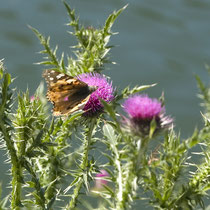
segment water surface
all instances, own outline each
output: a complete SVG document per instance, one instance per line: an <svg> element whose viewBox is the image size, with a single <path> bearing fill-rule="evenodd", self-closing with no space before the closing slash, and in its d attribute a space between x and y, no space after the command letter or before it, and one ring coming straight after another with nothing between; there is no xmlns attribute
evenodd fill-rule
<svg viewBox="0 0 210 210"><path fill-rule="evenodd" d="M186 137L190 136L196 126L201 128L202 124L200 113L199 100L196 95L198 93L194 76L194 74L198 74L206 82L208 82L208 76L206 71L204 65L210 63L210 2L197 0L178 0L174 1L158 0L133 0L129 1L115 0L71 0L70 4L76 11L85 25L98 26L102 25L111 12L120 8L129 3L128 8L120 15L113 28L114 32L120 33L112 38L111 43L117 46L111 50L112 60L117 62L117 65L109 65L104 73L108 75L112 78L114 86L121 89L130 84L131 86L158 83L157 87L153 88L146 92L153 97L159 97L163 91L165 92L166 106L167 113L172 115L176 121L176 129L181 132L182 137ZM69 56L71 53L69 46L75 44L75 39L65 32L70 29L64 24L68 22L68 17L65 9L61 1L55 0L38 0L34 1L20 0L9 0L0 2L0 58L5 58L5 64L8 70L16 79L14 85L19 89L24 90L28 87L32 95L42 79L41 74L43 66L33 65L41 60L41 55L37 54L42 48L38 40L27 26L30 25L36 28L46 36L51 35L51 46L59 45L59 52L65 51ZM1 175L0 179L9 180ZM7 157L2 157L2 162ZM3 165L4 168L8 166Z"/></svg>

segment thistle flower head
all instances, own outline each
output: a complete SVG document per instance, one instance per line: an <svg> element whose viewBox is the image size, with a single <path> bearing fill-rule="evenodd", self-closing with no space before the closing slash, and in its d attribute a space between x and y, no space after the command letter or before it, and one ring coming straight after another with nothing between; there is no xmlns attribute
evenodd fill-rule
<svg viewBox="0 0 210 210"><path fill-rule="evenodd" d="M125 112L129 115L129 119L126 118L124 121L125 125L136 134L142 135L144 136L149 134L150 128L150 124L154 119L156 124L156 128L155 132L159 131L162 129L169 128L172 124L173 121L171 117L165 116L165 107L162 106L161 102L160 102L156 99L149 98L147 95L134 95L129 98L125 101L123 105Z"/></svg>
<svg viewBox="0 0 210 210"><path fill-rule="evenodd" d="M32 95L30 98L30 102L32 102L36 100L39 100L39 97Z"/></svg>
<svg viewBox="0 0 210 210"><path fill-rule="evenodd" d="M153 119L153 118L158 116L163 109L160 102L156 99L152 99L150 98L146 95L134 95L126 100L124 104L124 108L131 118L146 120L147 119Z"/></svg>
<svg viewBox="0 0 210 210"><path fill-rule="evenodd" d="M112 85L112 83L108 81L106 77L100 74L96 73L84 73L76 77L80 80L86 83L90 86L94 86L98 88L91 94L89 99L87 103L85 105L83 109L85 111L84 115L87 116L94 116L101 112L103 110L103 106L100 101L100 99L101 99L107 102L111 102L114 98L114 91Z"/></svg>
<svg viewBox="0 0 210 210"><path fill-rule="evenodd" d="M32 103L35 99L35 96L33 94L30 98L30 100Z"/></svg>
<svg viewBox="0 0 210 210"><path fill-rule="evenodd" d="M95 181L95 188L99 190L99 189L103 189L105 184L106 186L108 182L108 181L102 178L105 177L103 178L109 177L109 173L105 170L100 170L100 173L96 174Z"/></svg>

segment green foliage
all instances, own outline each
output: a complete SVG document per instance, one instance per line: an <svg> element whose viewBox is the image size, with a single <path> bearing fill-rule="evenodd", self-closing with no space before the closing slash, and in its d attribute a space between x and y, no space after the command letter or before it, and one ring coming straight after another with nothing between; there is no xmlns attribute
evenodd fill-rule
<svg viewBox="0 0 210 210"><path fill-rule="evenodd" d="M11 167L11 193L0 201L0 209L42 209L47 210L60 208L65 209L132 209L139 205L143 199L148 201L148 205L158 209L194 209L199 206L204 209L204 198L209 197L210 184L210 145L209 141L210 135L210 88L204 85L197 75L196 77L205 109L202 115L204 122L203 128L199 130L195 129L194 133L187 139L182 139L172 128L156 134L157 124L154 118L150 123L148 135L142 136L135 135L124 123L128 119L120 113L122 100L133 94L138 93L156 85L145 85L132 88L127 87L120 92L116 90L115 98L111 104L100 100L105 111L98 116L89 118L84 116L82 110L69 116L52 118L44 93L44 87L41 83L32 99L29 95L29 90L14 97L15 91L9 88L12 81L10 74L5 71L2 61L0 61L0 129L1 147L6 149ZM103 27L99 29L91 27L85 27L79 23L79 19L69 5L64 1L70 20L69 25L75 30L71 34L77 38L78 43L74 48L75 59L67 56L67 63L64 62L64 53L59 59L56 54L57 48L51 49L49 39L44 37L38 30L30 27L39 39L44 48L41 52L44 56L44 61L39 63L51 69L75 76L81 73L90 72L96 72L101 73L105 68L105 63L111 63L109 56L111 47L108 43L113 33L111 29L116 19L126 7L112 13L107 19ZM102 178L95 176L104 169L109 175ZM97 178L105 182L97 186ZM89 203L90 197L94 202L94 207ZM195 162L194 157L200 161ZM198 152L193 152L195 148Z"/></svg>

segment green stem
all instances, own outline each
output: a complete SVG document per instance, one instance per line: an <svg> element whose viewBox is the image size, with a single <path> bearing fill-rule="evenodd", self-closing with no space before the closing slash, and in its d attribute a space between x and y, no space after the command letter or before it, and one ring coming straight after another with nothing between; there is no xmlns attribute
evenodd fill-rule
<svg viewBox="0 0 210 210"><path fill-rule="evenodd" d="M18 159L14 145L14 143L11 138L9 131L6 126L6 120L8 120L6 114L6 105L8 100L11 100L11 96L9 96L9 86L11 82L11 75L6 73L4 76L4 80L1 85L2 87L2 101L0 105L0 130L3 136L6 143L7 149L9 153L11 160L11 165L12 179L11 183L12 183L11 204L11 209L18 210L20 209L21 201L21 189L22 169L21 164L19 160ZM3 70L2 66L0 66L1 69Z"/></svg>
<svg viewBox="0 0 210 210"><path fill-rule="evenodd" d="M138 170L140 166L141 168L143 159L144 158L148 143L149 143L150 138L146 138L138 140L137 153L137 157L136 166Z"/></svg>
<svg viewBox="0 0 210 210"><path fill-rule="evenodd" d="M113 143L113 151L115 155L115 164L117 168L118 174L117 180L118 186L117 198L116 209L123 209L125 208L124 203L123 196L124 192L123 185L123 172L120 159L120 155L117 147Z"/></svg>
<svg viewBox="0 0 210 210"><path fill-rule="evenodd" d="M2 120L1 119L0 128L0 129L4 137L11 159L11 163L12 167L11 166L12 178L12 184L11 203L11 209L18 210L20 209L21 199L21 186L22 168L20 163L18 160L14 146L14 145L7 131L6 130L5 126L2 122Z"/></svg>
<svg viewBox="0 0 210 210"><path fill-rule="evenodd" d="M80 177L78 182L77 183L76 188L75 186L74 192L72 196L72 198L69 204L66 209L67 210L74 209L76 205L77 200L79 195L79 193L82 187L83 183L83 179Z"/></svg>
<svg viewBox="0 0 210 210"><path fill-rule="evenodd" d="M48 208L45 208L45 203L46 199L45 199L43 191L41 185L39 181L39 178L37 178L36 173L33 169L33 168L30 164L30 163L25 160L24 163L23 163L28 172L30 173L32 177L32 181L34 182L34 187L36 191L37 196L34 196L37 205L40 206L40 209L45 210Z"/></svg>
<svg viewBox="0 0 210 210"><path fill-rule="evenodd" d="M88 132L87 133L86 138L84 138L84 149L82 157L82 161L80 165L81 170L84 171L85 171L88 166L88 156L90 148L91 141L93 132L95 125L96 120L94 119L93 119L88 126L89 128ZM76 178L76 179L78 178L78 180L72 196L72 198L69 204L66 208L66 210L74 209L76 206L77 200L79 196L80 191L83 185L84 181L82 177L82 176Z"/></svg>
<svg viewBox="0 0 210 210"><path fill-rule="evenodd" d="M119 157L119 155L116 161L116 163L118 171L118 180L117 178L118 186L118 191L117 196L118 202L116 206L117 206L117 209L123 209L122 206L121 202L123 201L123 179L122 172L121 163L119 159L118 159Z"/></svg>
<svg viewBox="0 0 210 210"><path fill-rule="evenodd" d="M115 163L117 167L118 171L118 190L116 208L118 210L122 210L127 208L127 204L129 201L129 196L133 197L132 196L135 191L136 191L134 182L137 177L136 171L138 172L139 167L143 165L143 160L147 147L148 143L150 139L148 138L144 138L146 139L141 139L138 141L138 145L132 145L134 146L130 148L129 154L131 154L131 157L125 166L125 170L123 171L119 157L119 152L116 147L114 149L116 157L116 159Z"/></svg>
<svg viewBox="0 0 210 210"><path fill-rule="evenodd" d="M118 198L116 205L116 210L121 210L126 209L127 204L129 199L129 195L131 195L132 186L131 188L131 186L134 180L135 176L134 177L133 172L134 166L133 161L132 161L127 164L126 165L126 172L122 170L121 163L119 164L118 169L118 189L117 200ZM126 175L125 174L123 178L123 176L124 172Z"/></svg>
<svg viewBox="0 0 210 210"><path fill-rule="evenodd" d="M21 203L21 185L22 185L20 180L23 178L21 178L22 176L22 168L21 166L17 161L14 165L14 161L10 161L12 162L12 191L11 195L12 193L11 205L11 209L18 210L20 209Z"/></svg>

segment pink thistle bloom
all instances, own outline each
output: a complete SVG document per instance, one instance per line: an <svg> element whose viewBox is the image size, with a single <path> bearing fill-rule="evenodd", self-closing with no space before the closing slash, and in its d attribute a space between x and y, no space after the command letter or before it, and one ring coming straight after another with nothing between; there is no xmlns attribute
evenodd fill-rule
<svg viewBox="0 0 210 210"><path fill-rule="evenodd" d="M114 99L114 92L111 81L110 83L105 76L98 73L84 73L76 77L78 78L78 79L86 83L90 86L93 86L98 88L91 94L89 99L87 103L85 105L83 109L85 111L87 111L83 114L86 116L94 116L101 112L103 110L103 106L100 101L100 99L101 99L109 103L110 102Z"/></svg>
<svg viewBox="0 0 210 210"><path fill-rule="evenodd" d="M153 119L153 118L158 116L163 109L160 102L156 99L152 99L150 98L146 95L134 95L126 100L124 104L124 108L125 110L130 116L132 118L144 120L145 119Z"/></svg>
<svg viewBox="0 0 210 210"><path fill-rule="evenodd" d="M107 184L109 182L101 177L107 178L105 177L109 177L109 173L105 170L100 170L100 173L96 174L95 183L95 188L98 189L103 189L105 184L106 186Z"/></svg>
<svg viewBox="0 0 210 210"><path fill-rule="evenodd" d="M33 102L35 100L39 100L39 98L34 96L33 94L30 98L30 102Z"/></svg>
<svg viewBox="0 0 210 210"><path fill-rule="evenodd" d="M149 98L147 95L136 95L129 97L123 104L125 112L127 112L130 118L130 119L125 118L124 122L126 126L136 134L142 135L144 136L149 134L151 121L154 119L156 123L156 128L155 132L159 131L163 129L171 127L173 121L171 117L165 116L165 107L162 106L161 102L160 102L156 99Z"/></svg>
<svg viewBox="0 0 210 210"><path fill-rule="evenodd" d="M30 98L30 100L31 102L35 100L35 98L33 94Z"/></svg>

